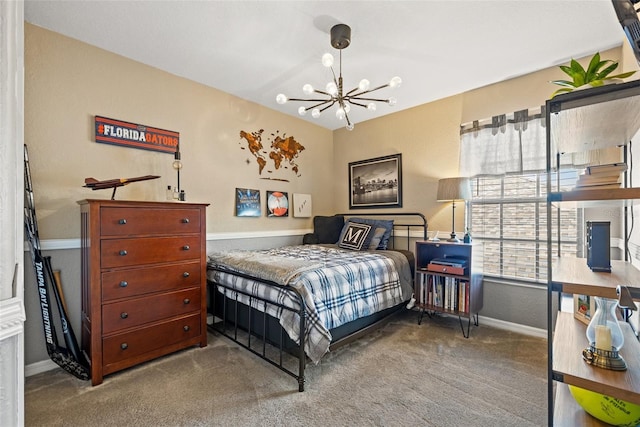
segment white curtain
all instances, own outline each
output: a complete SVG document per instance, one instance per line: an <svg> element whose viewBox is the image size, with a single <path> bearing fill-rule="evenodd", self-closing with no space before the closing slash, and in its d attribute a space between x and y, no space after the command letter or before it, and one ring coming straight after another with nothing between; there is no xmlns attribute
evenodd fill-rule
<svg viewBox="0 0 640 427"><path fill-rule="evenodd" d="M469 177L481 175L501 175L509 173L528 171L544 171L546 167L546 138L544 110L536 112L522 110L507 116L506 114L495 116L489 120L476 121L461 126L460 175Z"/></svg>
<svg viewBox="0 0 640 427"><path fill-rule="evenodd" d="M461 126L460 175L468 177L483 175L502 175L510 173L541 172L546 170L546 120L545 107L543 106L535 110L521 110L509 115L505 114L488 119L474 121ZM567 154L560 157L561 166L582 167L588 164L598 164L620 154L616 151L606 150L597 150L592 152L576 154ZM556 160L555 156L551 160L554 167ZM556 149L552 145L551 152L556 153Z"/></svg>

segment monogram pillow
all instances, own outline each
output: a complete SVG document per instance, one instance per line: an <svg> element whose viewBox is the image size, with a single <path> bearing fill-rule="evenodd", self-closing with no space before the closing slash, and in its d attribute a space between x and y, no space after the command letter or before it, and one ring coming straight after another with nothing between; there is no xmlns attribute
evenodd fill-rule
<svg viewBox="0 0 640 427"><path fill-rule="evenodd" d="M382 227L386 229L386 230L378 245L377 249L386 250L393 230L394 220L383 220L364 218L354 217L349 219L349 221L365 224L368 224L375 228Z"/></svg>
<svg viewBox="0 0 640 427"><path fill-rule="evenodd" d="M338 242L338 246L345 249L355 250L368 249L370 243L373 236L371 225L349 222L347 222L343 228Z"/></svg>

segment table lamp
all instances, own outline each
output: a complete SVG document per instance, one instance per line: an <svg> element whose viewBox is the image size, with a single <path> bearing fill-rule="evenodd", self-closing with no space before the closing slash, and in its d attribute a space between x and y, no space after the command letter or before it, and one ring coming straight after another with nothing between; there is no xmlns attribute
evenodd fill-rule
<svg viewBox="0 0 640 427"><path fill-rule="evenodd" d="M453 202L452 209L452 230L450 238L446 241L453 242L461 242L456 236L455 229L455 201L464 201L470 198L471 194L470 184L468 178L462 177L455 177L453 178L446 178L438 180L437 201L442 202Z"/></svg>

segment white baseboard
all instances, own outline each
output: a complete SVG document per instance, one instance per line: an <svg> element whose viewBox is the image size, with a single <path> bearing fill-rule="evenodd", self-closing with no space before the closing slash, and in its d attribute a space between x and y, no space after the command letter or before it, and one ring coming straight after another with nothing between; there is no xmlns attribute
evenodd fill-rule
<svg viewBox="0 0 640 427"><path fill-rule="evenodd" d="M481 327L484 324L493 327L527 335L547 339L547 330L543 329L535 328L530 326L518 324L497 319L485 317L480 316L479 323Z"/></svg>
<svg viewBox="0 0 640 427"><path fill-rule="evenodd" d="M49 359L27 365L25 367L25 377L32 376L44 372L52 370L58 367L56 363Z"/></svg>
<svg viewBox="0 0 640 427"><path fill-rule="evenodd" d="M484 325L530 336L547 339L547 330L510 322L494 318L484 317L480 315L479 318L479 328ZM440 313L440 315L455 318L459 316L447 313ZM466 318L462 320L466 323Z"/></svg>

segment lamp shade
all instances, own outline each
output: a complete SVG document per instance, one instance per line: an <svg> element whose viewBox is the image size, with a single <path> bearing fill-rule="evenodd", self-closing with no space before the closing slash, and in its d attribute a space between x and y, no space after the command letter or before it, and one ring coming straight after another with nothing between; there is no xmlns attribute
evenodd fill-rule
<svg viewBox="0 0 640 427"><path fill-rule="evenodd" d="M471 187L468 178L462 177L455 177L453 178L446 178L438 180L437 201L442 202L460 200L468 200L471 196Z"/></svg>

